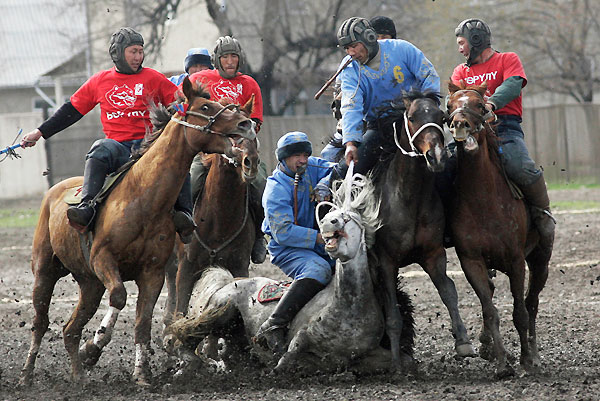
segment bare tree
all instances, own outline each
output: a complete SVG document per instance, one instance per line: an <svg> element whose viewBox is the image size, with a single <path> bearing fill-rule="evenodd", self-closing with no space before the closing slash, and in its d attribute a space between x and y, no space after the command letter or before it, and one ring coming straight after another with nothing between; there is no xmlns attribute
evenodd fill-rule
<svg viewBox="0 0 600 401"><path fill-rule="evenodd" d="M580 103L592 103L594 90L599 88L600 78L596 72L600 55L600 3L596 0L528 0L524 2L520 0L505 0L498 6L506 10L504 16L493 21L496 26L510 26L512 29L503 29L498 36L505 41L510 41L514 51L519 51L525 65L532 90L540 92L545 91L567 95Z"/></svg>

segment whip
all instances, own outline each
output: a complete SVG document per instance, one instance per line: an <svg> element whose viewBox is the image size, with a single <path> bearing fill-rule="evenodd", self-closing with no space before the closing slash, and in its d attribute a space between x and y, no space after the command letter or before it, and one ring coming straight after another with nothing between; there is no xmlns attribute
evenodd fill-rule
<svg viewBox="0 0 600 401"><path fill-rule="evenodd" d="M11 145L1 150L0 151L0 155L5 154L7 154L0 161L4 161L7 157L16 158L21 158L21 156L15 152L15 149L21 147L21 144L14 144L16 145ZM22 131L20 128L15 139L15 142L20 135L21 135Z"/></svg>
<svg viewBox="0 0 600 401"><path fill-rule="evenodd" d="M354 59L351 56L351 58L347 60L341 68L327 81L315 95L313 99L318 100L323 93L333 82L337 77Z"/></svg>

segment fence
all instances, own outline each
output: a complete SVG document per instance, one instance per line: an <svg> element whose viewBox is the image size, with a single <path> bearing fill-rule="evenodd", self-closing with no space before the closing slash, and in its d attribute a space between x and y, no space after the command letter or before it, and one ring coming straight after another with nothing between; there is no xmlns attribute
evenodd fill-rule
<svg viewBox="0 0 600 401"><path fill-rule="evenodd" d="M544 169L546 180L550 182L563 182L580 181L588 183L600 183L600 137L598 132L600 125L600 105L558 105L549 107L524 110L524 120L523 127L528 147L532 157ZM91 113L75 125L46 141L42 142L33 148L18 151L23 155L22 159L4 161L0 165L0 199L17 198L41 194L51 185L67 177L82 174L85 154L95 139L102 137L98 113ZM330 115L310 115L308 116L266 117L259 135L261 156L270 171L276 166L275 149L277 140L283 134L290 131L302 131L308 134L313 144L314 154L318 154L329 136L334 132L335 122ZM27 132L41 123L40 113L0 115L0 146L5 147L11 143L19 128Z"/></svg>

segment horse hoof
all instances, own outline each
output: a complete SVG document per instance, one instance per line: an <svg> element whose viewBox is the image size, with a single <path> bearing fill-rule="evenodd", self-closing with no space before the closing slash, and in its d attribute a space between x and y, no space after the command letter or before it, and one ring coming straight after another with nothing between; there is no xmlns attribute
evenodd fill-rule
<svg viewBox="0 0 600 401"><path fill-rule="evenodd" d="M495 359L495 355L491 347L489 346L485 346L483 343L479 350L479 354L481 358L488 361L492 361Z"/></svg>
<svg viewBox="0 0 600 401"><path fill-rule="evenodd" d="M142 387L149 387L153 385L148 377L140 376L142 377L135 377L135 379L134 380L136 385Z"/></svg>
<svg viewBox="0 0 600 401"><path fill-rule="evenodd" d="M498 368L496 372L496 377L499 379L504 379L515 376L515 371L511 366L507 364L502 368Z"/></svg>
<svg viewBox="0 0 600 401"><path fill-rule="evenodd" d="M81 362L85 367L90 368L94 366L98 361L102 353L102 350L90 340L81 347L79 351L79 355Z"/></svg>
<svg viewBox="0 0 600 401"><path fill-rule="evenodd" d="M456 344L455 349L457 356L458 356L462 358L471 357L475 357L478 355L476 351L471 343L467 343L465 344L457 345Z"/></svg>

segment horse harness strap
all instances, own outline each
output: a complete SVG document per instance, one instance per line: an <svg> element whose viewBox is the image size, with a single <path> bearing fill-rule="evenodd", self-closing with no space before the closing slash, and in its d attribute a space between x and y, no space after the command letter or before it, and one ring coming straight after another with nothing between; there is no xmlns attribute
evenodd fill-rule
<svg viewBox="0 0 600 401"><path fill-rule="evenodd" d="M433 122L424 124L423 126L418 129L415 133L411 135L408 123L407 113L405 111L404 116L404 125L411 149L411 151L407 151L403 149L398 138L398 135L396 125L397 121L393 123L394 133L394 139L396 146L400 149L403 154L412 157L426 156L419 151L414 145L414 141L423 130L429 127L434 127L440 131L444 136L444 131L441 126Z"/></svg>
<svg viewBox="0 0 600 401"><path fill-rule="evenodd" d="M241 232L245 226L247 221L249 210L249 189L247 186L246 190L245 203L245 210L244 217L242 223L236 232L229 238L218 247L216 248L210 248L200 237L197 226L194 232L194 235L200 244L209 254L209 263L212 265L217 254L232 242Z"/></svg>

